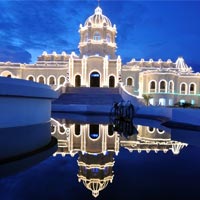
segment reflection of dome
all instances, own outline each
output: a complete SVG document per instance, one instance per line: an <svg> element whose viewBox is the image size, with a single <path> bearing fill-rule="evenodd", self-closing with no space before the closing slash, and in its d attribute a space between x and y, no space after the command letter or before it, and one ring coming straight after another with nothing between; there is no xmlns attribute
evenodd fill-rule
<svg viewBox="0 0 200 200"><path fill-rule="evenodd" d="M84 26L97 25L103 25L112 27L112 25L108 17L104 16L102 13L102 9L99 7L98 6L95 10L95 13L86 20Z"/></svg>
<svg viewBox="0 0 200 200"><path fill-rule="evenodd" d="M92 179L90 180L84 180L83 182L86 188L92 191L92 195L95 197L97 197L98 196L100 191L104 189L106 189L104 188L108 185L109 181L111 182L111 180L103 180L96 179Z"/></svg>

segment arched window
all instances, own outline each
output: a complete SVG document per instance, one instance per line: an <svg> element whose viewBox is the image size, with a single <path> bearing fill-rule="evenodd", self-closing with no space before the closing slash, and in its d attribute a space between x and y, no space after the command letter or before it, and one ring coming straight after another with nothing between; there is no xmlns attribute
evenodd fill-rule
<svg viewBox="0 0 200 200"><path fill-rule="evenodd" d="M50 85L55 85L56 83L55 77L54 76L50 76L48 79L49 86Z"/></svg>
<svg viewBox="0 0 200 200"><path fill-rule="evenodd" d="M99 125L94 124L90 124L90 128L89 131L90 129L89 134L90 138L94 140L98 138L99 136Z"/></svg>
<svg viewBox="0 0 200 200"><path fill-rule="evenodd" d="M110 76L109 79L109 87L115 87L115 77L114 76Z"/></svg>
<svg viewBox="0 0 200 200"><path fill-rule="evenodd" d="M58 132L61 134L64 134L65 132L65 128L63 126L59 126Z"/></svg>
<svg viewBox="0 0 200 200"><path fill-rule="evenodd" d="M55 125L51 125L51 134L55 134L56 130L56 126Z"/></svg>
<svg viewBox="0 0 200 200"><path fill-rule="evenodd" d="M151 81L149 84L149 92L151 93L155 93L156 91L156 82L155 81Z"/></svg>
<svg viewBox="0 0 200 200"><path fill-rule="evenodd" d="M27 80L31 81L35 81L35 80L34 76L30 75L27 77Z"/></svg>
<svg viewBox="0 0 200 200"><path fill-rule="evenodd" d="M174 83L175 82L171 81L169 83L169 93L174 93Z"/></svg>
<svg viewBox="0 0 200 200"><path fill-rule="evenodd" d="M44 84L45 84L45 77L43 76L39 76L38 78L38 82Z"/></svg>
<svg viewBox="0 0 200 200"><path fill-rule="evenodd" d="M163 80L159 82L159 92L163 93L166 92L166 81Z"/></svg>
<svg viewBox="0 0 200 200"><path fill-rule="evenodd" d="M101 40L101 36L99 32L95 32L94 37L93 35L93 39L97 41Z"/></svg>
<svg viewBox="0 0 200 200"><path fill-rule="evenodd" d="M196 84L194 83L190 83L189 88L189 94L196 94Z"/></svg>
<svg viewBox="0 0 200 200"><path fill-rule="evenodd" d="M80 124L75 124L75 135L79 136L80 134L80 129L81 131L80 127Z"/></svg>
<svg viewBox="0 0 200 200"><path fill-rule="evenodd" d="M106 37L106 41L109 42L111 42L111 37L109 33L107 33Z"/></svg>
<svg viewBox="0 0 200 200"><path fill-rule="evenodd" d="M15 76L9 71L3 71L1 74L1 76L7 77L10 78Z"/></svg>
<svg viewBox="0 0 200 200"><path fill-rule="evenodd" d="M60 85L64 83L66 79L64 78L66 77L63 76L59 77L59 83Z"/></svg>
<svg viewBox="0 0 200 200"><path fill-rule="evenodd" d="M166 132L165 131L161 129L156 128L158 129L157 130L158 134L162 134Z"/></svg>
<svg viewBox="0 0 200 200"><path fill-rule="evenodd" d="M80 75L76 75L75 78L75 87L80 87L81 85L81 76Z"/></svg>
<svg viewBox="0 0 200 200"><path fill-rule="evenodd" d="M151 127L147 127L147 131L150 133L154 133L155 129L156 128Z"/></svg>
<svg viewBox="0 0 200 200"><path fill-rule="evenodd" d="M126 84L128 86L133 86L134 85L133 82L133 78L129 77L128 79L127 77Z"/></svg>
<svg viewBox="0 0 200 200"><path fill-rule="evenodd" d="M180 93L183 94L187 94L187 87L186 83L181 83L180 88Z"/></svg>

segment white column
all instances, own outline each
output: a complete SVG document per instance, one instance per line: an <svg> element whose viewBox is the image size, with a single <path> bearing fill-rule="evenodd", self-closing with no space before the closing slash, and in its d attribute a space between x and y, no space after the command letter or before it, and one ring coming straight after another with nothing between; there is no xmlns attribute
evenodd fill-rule
<svg viewBox="0 0 200 200"><path fill-rule="evenodd" d="M108 56L106 56L104 57L103 68L103 83L101 85L105 87L109 87L109 83L108 70Z"/></svg>
<svg viewBox="0 0 200 200"><path fill-rule="evenodd" d="M82 82L81 86L87 86L87 72L86 74L87 70L87 60L86 56L83 56L82 61L82 67L81 65L82 69L82 73L81 77L82 79L81 84Z"/></svg>
<svg viewBox="0 0 200 200"><path fill-rule="evenodd" d="M72 54L69 59L69 81L71 85L75 85L74 82L74 68L73 70L74 66L74 60L72 56Z"/></svg>
<svg viewBox="0 0 200 200"><path fill-rule="evenodd" d="M116 74L115 87L117 86L119 79L119 72L121 72L121 58L119 55L117 58L117 70Z"/></svg>

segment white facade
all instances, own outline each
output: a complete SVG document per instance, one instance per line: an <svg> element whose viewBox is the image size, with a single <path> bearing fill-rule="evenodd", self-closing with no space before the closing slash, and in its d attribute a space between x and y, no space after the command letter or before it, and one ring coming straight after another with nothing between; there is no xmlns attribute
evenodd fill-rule
<svg viewBox="0 0 200 200"><path fill-rule="evenodd" d="M68 55L65 51L58 55L55 51L50 54L44 51L35 64L26 64L6 62L0 62L0 76L24 79L38 82L50 85L56 90L62 86L83 87L117 87L119 82L123 83L126 90L136 96L140 97L146 95L151 97L150 101L150 105L171 106L178 102L182 103L187 102L199 106L200 104L200 73L193 73L192 68L187 66L183 58L178 58L176 62L172 62L171 60L163 61L160 58L157 62L152 59L148 61L142 59L138 61L134 59L124 65L122 63L121 57L116 55L117 44L115 40L117 32L116 26L112 24L108 17L104 16L101 8L97 7L94 12L94 14L88 17L83 25L79 26L80 40L79 45L80 55L77 55L73 52Z"/></svg>

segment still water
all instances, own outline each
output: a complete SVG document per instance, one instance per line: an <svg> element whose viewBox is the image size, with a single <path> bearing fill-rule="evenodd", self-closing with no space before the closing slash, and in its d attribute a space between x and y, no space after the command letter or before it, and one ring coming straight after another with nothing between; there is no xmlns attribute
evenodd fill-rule
<svg viewBox="0 0 200 200"><path fill-rule="evenodd" d="M153 198L154 199L200 199L200 147L199 132L166 128L156 121L145 119L134 119L134 124L127 121L123 122L103 116L86 116L55 114L51 121L51 134L58 139L58 147L56 152L51 156L30 168L13 175L5 177L0 179L0 200L40 200L93 199L135 199L140 200Z"/></svg>

